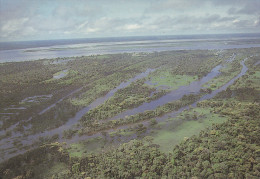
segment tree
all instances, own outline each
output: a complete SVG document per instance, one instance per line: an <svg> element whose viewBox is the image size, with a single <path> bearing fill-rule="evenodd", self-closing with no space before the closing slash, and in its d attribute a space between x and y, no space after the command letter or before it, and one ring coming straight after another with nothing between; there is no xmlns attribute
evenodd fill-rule
<svg viewBox="0 0 260 179"><path fill-rule="evenodd" d="M159 123L155 120L157 119L155 119L154 118L150 120L150 126L154 126Z"/></svg>

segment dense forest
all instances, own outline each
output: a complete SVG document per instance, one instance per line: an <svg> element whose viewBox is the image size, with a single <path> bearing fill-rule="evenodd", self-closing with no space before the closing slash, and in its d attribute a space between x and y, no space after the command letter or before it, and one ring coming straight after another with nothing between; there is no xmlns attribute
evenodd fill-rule
<svg viewBox="0 0 260 179"><path fill-rule="evenodd" d="M0 98L1 116L1 149L0 178L125 178L260 178L260 72L260 48L249 48L251 49L208 50L172 51L132 54L95 55L69 58L45 59L36 61L9 63L0 64L1 85ZM221 88L227 84L226 88Z"/></svg>

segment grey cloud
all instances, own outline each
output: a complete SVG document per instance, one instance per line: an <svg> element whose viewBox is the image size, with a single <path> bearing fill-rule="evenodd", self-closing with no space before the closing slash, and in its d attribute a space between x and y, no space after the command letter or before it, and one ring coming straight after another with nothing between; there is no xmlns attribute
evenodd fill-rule
<svg viewBox="0 0 260 179"><path fill-rule="evenodd" d="M216 22L224 22L231 21L237 18L235 17L221 17L220 15L216 14L211 14L213 15L208 15L205 17L199 18L201 17L195 18L197 17L192 18L194 22L205 24L208 24Z"/></svg>
<svg viewBox="0 0 260 179"><path fill-rule="evenodd" d="M35 15L37 10L37 6L35 7L30 6L29 2L26 0L20 0L22 1L17 1L17 3L11 2L13 1L8 1L4 3L1 3L0 8L0 23L2 23L5 21L18 18L22 18L26 17L33 16Z"/></svg>
<svg viewBox="0 0 260 179"><path fill-rule="evenodd" d="M242 5L246 4L246 1L248 0L207 0L214 5L221 6L227 6L228 4L228 6L232 5L230 6ZM251 0L253 1L255 0Z"/></svg>
<svg viewBox="0 0 260 179"><path fill-rule="evenodd" d="M240 8L235 8L233 7L228 10L228 13L231 14L245 14L249 15L260 14L260 1L251 1L249 2L242 7Z"/></svg>
<svg viewBox="0 0 260 179"><path fill-rule="evenodd" d="M191 1L187 0L158 0L160 1L155 1L151 3L149 7L145 10L145 13L156 13L168 11L168 10L181 11L185 9L188 9L198 7L202 5L200 4L204 4L204 1L196 0Z"/></svg>
<svg viewBox="0 0 260 179"><path fill-rule="evenodd" d="M169 24L167 23L174 24L208 24L216 22L222 22L231 21L236 19L236 17L221 17L221 16L217 14L213 14L211 15L207 15L202 17L190 16L180 16L172 18L173 17L166 16L159 18L155 21L156 23L161 24Z"/></svg>
<svg viewBox="0 0 260 179"><path fill-rule="evenodd" d="M101 6L91 6L87 4L79 5L75 4L77 5L71 6L59 6L54 9L52 14L54 18L65 18L65 19L77 17L82 17L91 16L92 18L97 16L101 16L104 15L103 10Z"/></svg>
<svg viewBox="0 0 260 179"><path fill-rule="evenodd" d="M228 14L234 15L232 14L237 14L237 10L238 12L237 8L232 7L228 9Z"/></svg>
<svg viewBox="0 0 260 179"><path fill-rule="evenodd" d="M251 21L247 20L236 20L238 21L234 21L233 24L234 26L239 28L246 27L252 25Z"/></svg>
<svg viewBox="0 0 260 179"><path fill-rule="evenodd" d="M201 30L205 31L209 30L218 30L216 29L223 30L227 30L232 26L236 26L232 23L239 17L234 16L230 17L223 17L218 14L214 14L210 15L206 14L205 16L176 16L178 17L163 16L159 18L157 18L154 22L149 25L151 26L155 26L159 29L167 30L170 31L174 30L179 31L191 31L191 28L193 32L197 31L200 32ZM237 27L240 25L236 23Z"/></svg>
<svg viewBox="0 0 260 179"><path fill-rule="evenodd" d="M231 14L260 14L260 9L259 11L260 5L260 0L191 0L193 1L187 0L160 0L158 1L153 1L150 6L146 9L145 13L158 13L167 11L171 10L172 11L180 11L198 8L200 8L207 5L212 6L225 7L229 7L229 9L228 13Z"/></svg>
<svg viewBox="0 0 260 179"><path fill-rule="evenodd" d="M111 34L115 34L119 32L123 32L128 30L131 31L139 29L142 25L142 24L138 18L115 18L104 17L94 20L87 20L83 22L81 22L74 26L76 27L72 29L67 33L78 34L91 34L102 33L103 37L105 34L105 36Z"/></svg>
<svg viewBox="0 0 260 179"><path fill-rule="evenodd" d="M0 5L0 38L17 37L26 39L41 38L60 38L103 36L160 34L163 32L170 34L188 32L188 33L199 32L203 33L228 32L248 32L244 29L251 29L252 32L256 32L260 25L260 14L258 9L260 6L260 0L142 0L140 7L137 0L134 1L133 11L123 12L123 9L131 2L124 0L113 1L109 2L104 0L60 0L54 1L44 0L11 0L10 2L6 0L0 0L3 4ZM137 8L136 12L134 7Z"/></svg>
<svg viewBox="0 0 260 179"><path fill-rule="evenodd" d="M33 1L25 0L21 0L19 1L10 3L8 2L1 4L0 9L0 38L14 38L31 37L37 34L44 36L52 35L57 37L65 32L76 32L75 30L79 24L83 21L89 18L93 21L97 17L96 14L102 15L102 7L98 7L94 4L95 5L89 5L86 0L81 4L77 4L76 2L81 2L76 0L74 6L62 6L54 7L51 14L47 14L43 11L39 11L41 4L44 8L44 5L38 0Z"/></svg>

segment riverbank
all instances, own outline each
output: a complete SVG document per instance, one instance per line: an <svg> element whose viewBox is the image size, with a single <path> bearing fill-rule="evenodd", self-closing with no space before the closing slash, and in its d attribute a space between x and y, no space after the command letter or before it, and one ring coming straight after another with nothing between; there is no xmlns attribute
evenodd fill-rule
<svg viewBox="0 0 260 179"><path fill-rule="evenodd" d="M128 55L106 56L102 58L89 57L89 60L76 61L68 63L60 63L56 64L43 62L43 65L49 64L55 67L72 68L74 72L68 73L66 77L58 79L55 83L43 83L48 84L56 85L56 83L65 84L64 81L71 81L73 85L74 78L77 85L81 79L83 85L85 82L85 76L91 76L91 72L96 74L95 70L91 69L101 62L107 65L110 58L121 57L113 60L114 64L105 67L99 77L92 75L97 79L88 85L79 88L60 99L46 108L41 110L38 115L33 116L30 120L20 121L14 124L16 126L6 131L6 135L2 135L1 146L2 156L9 157L25 152L29 147L33 148L43 143L55 141L73 143L82 141L97 137L103 137L103 132L110 133L122 129L124 130L133 127L138 124L144 124L140 129L149 128L149 120L155 117L159 123L161 119L169 118L171 111L178 109L179 113L189 107L184 104L191 104L193 107L196 98L187 98L190 95L198 95L202 97L199 101L211 98L231 85L239 76L231 78L227 72L236 70L234 74L238 74L241 69L245 74L244 65L244 61L242 64L243 68L226 68L226 64L232 63L229 58L234 57L234 50L219 52L218 55L209 51L199 51L161 52L159 56L164 56L165 60L159 61L156 53L140 57ZM159 70L163 69L167 70L171 69L172 77L184 75L185 77L192 74L200 76L199 80L194 79L189 85L182 86L175 82L178 88L171 91L167 90L154 99L154 91L158 91L158 86L147 88L146 81L153 76L159 81L163 74L153 70L151 68ZM231 80L216 90L203 86L212 79L218 79L221 70L225 68L226 78ZM52 123L53 116L57 116L59 110L59 116L63 119L61 123ZM119 109L118 112L111 113L111 106L120 107L124 110ZM107 69L114 68L115 72L107 75ZM129 135L131 139L137 137L134 131ZM132 61L125 61L126 57L137 62L133 65ZM240 61L240 55L236 55L234 61ZM67 113L71 115L61 115L64 108ZM139 96L140 91L145 92L146 96ZM157 117L167 112L166 117L157 118ZM87 66L81 65L85 63L88 67L87 73L83 73ZM140 102L131 104L130 98L134 103L137 98ZM257 52L257 49L251 49L250 52ZM115 69L124 69L120 73ZM178 106L173 108L169 107L174 104ZM112 114L114 114L113 118L106 117ZM182 101L183 95L188 99ZM211 93L203 97L203 93ZM157 111L153 115L149 117L153 112L153 110ZM83 67L81 72L78 64ZM167 77L171 81L168 71ZM173 116L176 116L177 112L173 112ZM89 68L90 62L94 65ZM109 83L105 84L106 78ZM182 68L177 67L182 64ZM96 97L90 95L97 94ZM113 107L114 112L117 109ZM74 112L70 110L75 108ZM172 60L174 56L176 60ZM100 76L103 72L104 76ZM58 73L54 71L53 74ZM172 102L173 104L167 104Z"/></svg>

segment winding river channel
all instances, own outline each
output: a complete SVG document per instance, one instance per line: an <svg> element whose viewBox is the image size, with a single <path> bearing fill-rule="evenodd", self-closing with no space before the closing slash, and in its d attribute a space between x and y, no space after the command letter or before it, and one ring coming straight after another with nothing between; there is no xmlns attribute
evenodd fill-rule
<svg viewBox="0 0 260 179"><path fill-rule="evenodd" d="M222 65L218 65L210 71L208 74L198 81L191 82L189 85L179 87L178 89L174 90L160 98L156 100L152 101L148 103L145 103L136 108L128 110L124 112L109 119L109 120L113 120L121 118L143 112L147 110L153 110L160 106L164 105L165 104L182 98L184 95L195 94L197 93L203 88L202 85L214 78L218 76L220 73L219 71L222 67Z"/></svg>
<svg viewBox="0 0 260 179"><path fill-rule="evenodd" d="M14 148L12 143L15 139L21 141L24 146L30 145L37 141L38 141L39 137L50 136L57 134L61 136L63 131L69 129L81 119L83 115L92 109L103 103L112 96L113 96L115 92L127 86L131 83L139 79L146 77L149 73L154 71L154 69L147 69L146 71L140 74L135 77L130 79L126 82L121 83L120 85L112 90L104 96L97 99L88 106L81 109L73 118L69 119L67 123L57 128L34 135L30 135L26 137L17 136L15 135L0 141L0 148L2 152L0 156L3 161L13 156L26 152L26 150L20 150L13 153L8 153ZM220 65L217 65L205 76L199 80L193 82L188 85L179 87L178 89L174 90L160 98L149 103L144 103L138 107L133 109L128 110L117 115L109 120L121 118L125 118L125 116L132 115L143 112L147 110L153 110L160 106L173 101L179 99L185 95L200 93L198 92L203 89L202 85L221 74L219 70L224 66ZM192 104L194 108L200 101L212 98L217 94L222 91L227 89L231 85L239 78L244 75L248 69L244 63L247 59L247 58L240 62L242 69L240 73L224 85L218 89L209 94L202 96L199 100ZM78 141L96 137L101 136L100 132L90 136L85 135L80 137L76 135L71 139L66 139L60 138L59 142L65 142L69 143L78 142ZM189 108L189 106L185 106L177 111L172 112L165 115L161 117L156 118L157 122L161 122L171 117L175 117L184 110ZM129 127L129 125L117 127L117 129L124 129ZM114 131L115 129L109 129L108 132ZM52 107L52 105L45 109L46 110ZM143 122L147 124L147 122Z"/></svg>
<svg viewBox="0 0 260 179"><path fill-rule="evenodd" d="M4 139L0 141L0 149L3 150L7 151L7 150L12 148L13 146L12 142L17 139L17 140L21 141L23 145L29 145L38 140L39 137L51 136L55 134L59 134L60 137L65 129L66 130L70 128L80 120L83 116L85 114L90 110L93 109L99 105L103 103L116 93L118 90L126 87L133 82L143 78L149 75L152 71L153 73L154 69L147 69L146 71L141 73L125 82L123 82L109 92L104 96L97 99L89 105L88 106L83 108L79 111L78 111L74 117L69 119L67 123L59 127L52 130L45 131L45 132L27 136L26 138L21 138L22 134L19 132L14 133L14 131L11 136ZM40 112L39 111L39 115L43 114L44 113L55 106L57 104L75 93L79 92L83 87L82 87L73 91L56 102L46 108ZM7 130L10 130L16 127L19 123L17 123L13 125ZM31 118L27 119L31 121Z"/></svg>
<svg viewBox="0 0 260 179"><path fill-rule="evenodd" d="M124 118L131 113L131 115L143 112L147 110L155 109L157 107L154 106L160 106L169 102L180 99L184 94L180 94L179 90L184 88L185 87L189 87L193 86L196 87L196 91L190 89L192 88L187 88L187 90L183 93L189 94L194 93L198 93L201 88L202 90L202 85L212 79L216 77L220 74L219 70L223 66L219 65L214 68L213 68L211 72L200 80L198 81L193 82L189 85L180 87L179 89L175 90L158 99L153 101L153 102L158 101L157 105L153 105L149 108L146 105L150 103L145 103L142 105L138 107L131 110L129 110L118 115L110 119L111 120L113 119ZM210 93L203 96L198 100L191 105L188 105L179 109L179 110L168 113L160 117L157 117L156 120L158 122L162 122L167 121L168 117L173 118L175 117L183 111L190 108L192 105L192 107L196 107L197 103L204 100L212 98L222 91L225 90L231 85L239 78L243 76L247 71L248 69L244 63L247 59L247 58L240 62L241 66L242 64L242 69L240 73L229 81L224 85L218 89ZM65 142L69 144L88 139L102 136L101 132L95 134L90 136L82 135L84 136L79 136L77 135L70 139L61 139L60 142ZM116 130L122 129L126 129L132 126L137 125L135 124L131 124L129 125L125 125L121 126L116 129L110 129L105 132L112 132ZM149 123L149 121L142 121L144 122L139 122L147 126ZM181 95L177 97L176 97L174 93L174 91L177 91L176 95ZM166 95L169 98L165 98Z"/></svg>
<svg viewBox="0 0 260 179"><path fill-rule="evenodd" d="M242 64L242 69L240 73L221 87L220 88L213 91L209 94L207 94L203 96L197 101L190 105L183 107L178 110L167 114L161 117L156 118L157 122L161 122L164 121L170 117L171 118L175 117L180 113L185 110L190 108L190 106L192 107L196 107L197 103L204 100L210 99L214 97L219 93L225 90L231 85L239 78L246 74L246 73L248 69L246 65L245 66L245 62L247 59L247 58L240 62L241 66Z"/></svg>

